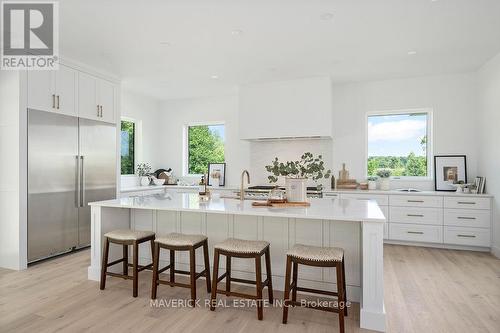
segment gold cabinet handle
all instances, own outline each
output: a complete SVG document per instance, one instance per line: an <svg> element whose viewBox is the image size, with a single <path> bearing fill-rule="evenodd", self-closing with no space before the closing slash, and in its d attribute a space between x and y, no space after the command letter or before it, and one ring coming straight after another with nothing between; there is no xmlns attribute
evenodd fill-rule
<svg viewBox="0 0 500 333"><path fill-rule="evenodd" d="M61 96L57 95L57 109L60 109L60 97Z"/></svg>

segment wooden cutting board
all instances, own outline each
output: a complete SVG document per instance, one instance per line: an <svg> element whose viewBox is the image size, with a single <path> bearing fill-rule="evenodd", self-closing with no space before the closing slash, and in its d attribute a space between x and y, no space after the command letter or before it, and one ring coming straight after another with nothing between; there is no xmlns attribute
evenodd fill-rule
<svg viewBox="0 0 500 333"><path fill-rule="evenodd" d="M255 207L271 207L278 208L297 207L306 207L310 206L310 202L294 202L274 203L267 202L263 201L265 202L252 202L252 206Z"/></svg>

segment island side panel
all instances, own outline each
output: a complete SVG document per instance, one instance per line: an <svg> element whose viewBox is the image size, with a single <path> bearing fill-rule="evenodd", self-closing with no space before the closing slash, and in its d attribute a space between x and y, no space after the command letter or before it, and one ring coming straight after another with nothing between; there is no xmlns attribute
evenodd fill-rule
<svg viewBox="0 0 500 333"><path fill-rule="evenodd" d="M131 227L130 222L130 209L124 208L116 208L95 206L91 206L91 264L88 268L88 280L100 281L100 277L103 243L103 235L108 232L117 229L128 229ZM121 258L122 252L121 247L115 246L110 246L109 262ZM118 265L110 267L110 271L118 272Z"/></svg>
<svg viewBox="0 0 500 333"><path fill-rule="evenodd" d="M360 315L360 327L378 331L385 331L384 285L383 268L383 229L384 223L380 222L362 222L362 293Z"/></svg>

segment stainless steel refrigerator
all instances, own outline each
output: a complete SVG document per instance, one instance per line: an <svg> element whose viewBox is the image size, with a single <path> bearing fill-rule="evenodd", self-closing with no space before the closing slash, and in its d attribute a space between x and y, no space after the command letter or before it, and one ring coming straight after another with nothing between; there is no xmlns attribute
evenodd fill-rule
<svg viewBox="0 0 500 333"><path fill-rule="evenodd" d="M90 245L90 209L88 202L116 198L116 126L112 124L30 109L28 113L28 263Z"/></svg>

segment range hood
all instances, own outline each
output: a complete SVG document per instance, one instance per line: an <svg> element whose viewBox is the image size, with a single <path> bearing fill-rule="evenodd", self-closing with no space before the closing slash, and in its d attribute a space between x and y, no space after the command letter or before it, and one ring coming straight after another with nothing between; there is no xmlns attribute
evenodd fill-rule
<svg viewBox="0 0 500 333"><path fill-rule="evenodd" d="M328 139L332 137L332 88L330 78L326 77L315 77L295 80L246 85L239 88L239 129L240 139L249 140L281 140L304 139Z"/></svg>

